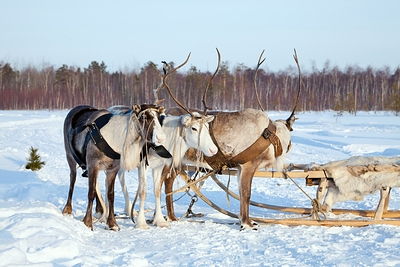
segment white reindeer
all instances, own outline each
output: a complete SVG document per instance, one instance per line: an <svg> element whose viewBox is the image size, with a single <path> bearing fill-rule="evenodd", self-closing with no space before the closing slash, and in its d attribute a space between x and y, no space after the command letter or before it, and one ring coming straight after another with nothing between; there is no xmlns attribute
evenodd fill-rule
<svg viewBox="0 0 400 267"><path fill-rule="evenodd" d="M311 164L308 168L311 170L321 170L325 171L328 177L334 180L328 184L327 191L324 201L324 207L328 212L332 211L333 205L338 202L343 202L349 200L362 200L364 196L380 190L381 194L381 200L375 214L375 219L381 219L383 210L384 201L392 187L400 187L400 157L395 157L391 158L374 156L375 157L368 157L356 156L345 160L335 161L320 165L316 164Z"/></svg>
<svg viewBox="0 0 400 267"><path fill-rule="evenodd" d="M215 118L212 116L205 116L193 111L193 113L186 108L175 98L166 82L167 77L185 64L189 60L189 55L186 61L163 77L162 83L166 88L175 102L190 114L178 116L168 116L164 119L162 128L166 136L166 140L164 147L172 154L172 158L167 159L159 156L154 150L150 149L147 155L147 160L142 160L139 170L139 184L138 191L140 202L138 217L135 227L144 229L148 228L145 218L144 207L146 196L146 180L149 167L152 169L155 200L155 211L153 221L153 225L160 227L166 227L170 225L164 218L162 214L160 201L162 182L161 175L165 166L174 167L180 167L181 161L186 152L189 148L195 148L202 152L205 156L212 156L216 154L218 149L212 140L209 131L209 123ZM122 189L123 188L125 199L125 210L130 215L131 204L125 183L124 172L120 172L119 175ZM120 108L116 109L110 108L110 112L123 112Z"/></svg>
<svg viewBox="0 0 400 267"><path fill-rule="evenodd" d="M99 170L106 170L107 195L109 207L109 215L107 221L107 228L114 230L119 230L119 226L116 222L114 214L114 186L116 175L119 170L131 170L137 168L140 162L140 153L144 144L147 142L155 143L156 145L161 144L165 141L165 135L160 124L160 117L164 112L164 108L153 105L147 105L137 106L136 104L130 112L122 114L115 115L106 110L98 110L90 106L78 106L74 108L68 113L64 122L64 142L68 164L70 169L70 185L67 203L63 210L63 214L72 214L72 198L76 176L76 167L77 163L81 167L87 171L88 179L88 203L85 217L83 219L84 224L93 230L92 207L96 192L97 178Z"/></svg>

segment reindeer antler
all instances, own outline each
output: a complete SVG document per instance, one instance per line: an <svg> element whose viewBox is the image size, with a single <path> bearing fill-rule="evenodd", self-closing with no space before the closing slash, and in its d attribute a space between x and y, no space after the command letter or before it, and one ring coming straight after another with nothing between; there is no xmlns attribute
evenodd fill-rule
<svg viewBox="0 0 400 267"><path fill-rule="evenodd" d="M183 66L187 63L190 57L191 53L189 53L186 60L182 64L177 67L170 70L165 70L164 73L167 72L162 79L162 83L167 89L171 97L176 103L179 106L183 109L193 117L194 117L193 113L186 107L178 101L174 95L173 95L171 90L166 81L169 75L173 73Z"/></svg>
<svg viewBox="0 0 400 267"><path fill-rule="evenodd" d="M296 100L295 105L292 112L294 114L295 111L297 107L300 95L300 94L302 87L302 79L301 70L300 68L298 59L296 49L294 49L294 54L293 56L297 66L299 75L299 80L298 91Z"/></svg>
<svg viewBox="0 0 400 267"><path fill-rule="evenodd" d="M154 105L158 105L166 99L163 99L159 100L158 98L158 94L163 85L163 77L159 72L156 66L154 65L156 64L151 64L154 69L156 70L159 77L161 81L160 80L160 84L155 90L154 88L153 93L155 100ZM164 60L162 63L165 62Z"/></svg>
<svg viewBox="0 0 400 267"><path fill-rule="evenodd" d="M296 111L302 87L302 78L301 71L298 60L296 49L294 49L294 54L293 56L297 66L298 67L299 79L298 91L296 100L295 105L292 112L290 116L286 121L287 121L287 125L290 130L292 130L292 126L295 120L296 120L295 115L295 111Z"/></svg>
<svg viewBox="0 0 400 267"><path fill-rule="evenodd" d="M263 55L265 50L263 50L260 55L257 66L254 76L254 81L253 79L255 93L256 95L257 100L260 107L263 112L264 110L264 109L262 105L258 94L257 87L257 80L256 80L259 67L262 65L265 60L265 57L262 61L261 59Z"/></svg>
<svg viewBox="0 0 400 267"><path fill-rule="evenodd" d="M206 95L209 87L213 79L216 75L220 67L221 60L221 56L219 51L217 47L216 49L218 56L218 64L216 69L214 73L210 79L208 83L204 93L203 96L202 102L204 106L204 115L206 115L207 111L207 110L212 109L208 107L206 103Z"/></svg>

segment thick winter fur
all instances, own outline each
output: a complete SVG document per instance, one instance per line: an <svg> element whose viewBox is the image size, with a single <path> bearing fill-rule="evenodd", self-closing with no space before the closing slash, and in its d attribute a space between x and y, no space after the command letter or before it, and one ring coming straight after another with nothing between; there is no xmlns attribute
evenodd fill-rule
<svg viewBox="0 0 400 267"><path fill-rule="evenodd" d="M106 174L107 193L109 214L107 221L107 225L110 229L119 230L119 226L116 222L114 215L114 183L117 172L120 168L128 170L135 169L140 163L139 154L143 146L146 141L155 141L161 143L165 140L165 135L162 130L158 118L158 113L165 110L161 108L144 109L139 106L135 106L135 109L128 113L112 116L108 123L104 127L100 129L100 133L113 150L121 155L121 160L113 159L108 157L101 151L97 147L91 139L86 146L86 162L88 174L88 204L86 214L83 220L86 226L93 229L92 209L93 203L96 193L97 178L99 170L105 170ZM82 125L88 125L101 116L110 112L106 110L98 110L89 106L77 106L68 113L64 123L64 142L67 159L70 169L70 187L67 202L63 210L63 214L72 214L72 197L74 186L76 179L76 163L72 155L71 147L81 155L84 148L84 141L88 132L87 128L71 138L72 129Z"/></svg>
<svg viewBox="0 0 400 267"><path fill-rule="evenodd" d="M255 109L245 109L245 110L233 112L213 112L215 118L211 125L218 147L227 158L231 158L239 154L253 144L261 135L264 129L267 128L270 122L276 124L276 134L279 138L283 149L283 153L280 157L275 157L274 148L272 144L251 161L238 165L238 178L240 198L240 220L242 229L255 229L256 225L249 219L249 205L251 194L251 189L252 181L255 171L261 168L274 168L279 171L282 170L285 157L290 148L291 142L290 130L292 125L286 120L271 121L266 113ZM172 201L172 197L167 197L167 206L169 219L177 219L173 213ZM166 193L171 192L173 180L164 178ZM180 113L179 109L169 109L167 113L172 114Z"/></svg>
<svg viewBox="0 0 400 267"><path fill-rule="evenodd" d="M309 170L326 170L328 177L333 178L333 182L328 185L327 193L324 201L324 205L327 211L331 211L334 204L338 202L343 202L349 200L362 200L364 196L375 192L386 187L391 188L400 186L400 157L395 157L391 158L387 157L368 157L356 156L346 160L334 161L321 165L313 164L309 166Z"/></svg>
<svg viewBox="0 0 400 267"><path fill-rule="evenodd" d="M151 148L148 157L148 167L143 160L139 168L139 185L138 192L140 200L140 206L137 221L135 227L145 229L149 228L145 220L144 209L144 204L146 197L146 182L148 169L151 168L153 173L154 194L156 199L156 207L153 220L153 224L160 227L166 227L170 225L164 218L162 214L160 201L162 181L161 175L165 166L170 167L178 167L187 150L192 147L197 149L207 156L211 156L217 153L218 149L211 139L209 132L209 123L215 118L212 116L205 116L195 113L193 117L187 114L179 116L169 116L165 118L162 128L166 136L166 141L163 145L171 154L173 158L167 159L159 157ZM126 207L125 205L126 212L130 213L131 209L128 192L124 190L125 199ZM124 172L120 172L119 175L122 188L126 188L124 176Z"/></svg>

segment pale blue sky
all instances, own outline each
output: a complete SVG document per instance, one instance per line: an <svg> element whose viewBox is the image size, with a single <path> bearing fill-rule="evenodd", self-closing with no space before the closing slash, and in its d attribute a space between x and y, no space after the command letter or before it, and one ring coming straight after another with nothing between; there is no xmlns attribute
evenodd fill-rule
<svg viewBox="0 0 400 267"><path fill-rule="evenodd" d="M192 65L203 71L214 71L217 59L215 47L219 48L223 61L228 61L231 67L240 63L250 67L254 67L261 51L265 49L264 55L267 59L263 67L272 71L283 70L290 65L294 66L293 56L293 48L296 48L303 70L311 69L314 64L320 70L328 59L332 65L344 68L349 65L357 65L364 68L369 65L375 68L389 67L393 70L400 66L400 0L372 1L367 0L311 1L240 1L236 0L224 1L175 1L171 0L157 1L88 1L82 0L56 1L0 0L1 11L0 20L1 35L0 44L0 61L9 61L13 66L21 67L31 64L40 67L43 62L59 67L63 64L87 67L91 61L105 62L109 71L139 68L149 61L157 63L163 60L179 63L184 61L188 53L192 52L191 59L186 68Z"/></svg>

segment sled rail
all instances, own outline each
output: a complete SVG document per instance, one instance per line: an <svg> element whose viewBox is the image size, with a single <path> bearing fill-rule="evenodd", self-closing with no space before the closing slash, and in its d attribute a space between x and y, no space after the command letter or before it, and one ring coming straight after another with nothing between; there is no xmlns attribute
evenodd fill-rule
<svg viewBox="0 0 400 267"><path fill-rule="evenodd" d="M285 212L301 214L302 215L310 215L310 218L290 218L280 219L258 218L252 218L252 220L262 223L269 224L280 224L296 226L296 225L319 226L344 226L361 227L374 224L386 224L400 226L400 210L387 210L389 195L386 200L385 209L382 211L381 218L393 218L391 219L366 219L344 220L335 220L331 219L319 220L311 218L312 210L311 208L288 207L272 205L250 201L251 205L263 208ZM316 196L320 204L326 191L329 180L333 180L333 177L328 177L326 171L311 171L307 169L308 164L291 164L284 167L288 170L286 174L293 178L304 178L307 186L318 186ZM218 206L205 196L194 183L190 187L204 202L216 210L224 214L237 219L238 215L228 211ZM364 217L373 217L377 214L376 210L333 209L332 212L337 215L342 214L352 214ZM272 171L261 169L256 172L254 178L286 178L282 172ZM239 200L239 196L228 189L213 175L212 178L221 188L231 196ZM237 174L237 169L225 169L218 174L236 176ZM195 166L185 166L185 171L196 172L194 171L208 172L203 169L198 170ZM183 170L180 176L187 182L191 179Z"/></svg>

